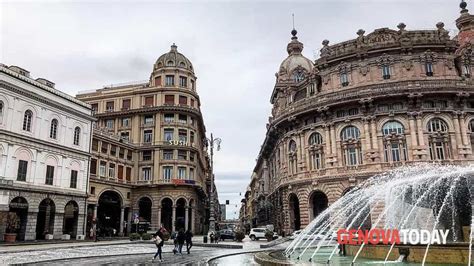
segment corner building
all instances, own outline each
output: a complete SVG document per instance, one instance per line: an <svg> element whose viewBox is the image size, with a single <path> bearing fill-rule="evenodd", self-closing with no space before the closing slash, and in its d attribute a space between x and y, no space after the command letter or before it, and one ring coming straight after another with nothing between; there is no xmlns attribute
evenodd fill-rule
<svg viewBox="0 0 474 266"><path fill-rule="evenodd" d="M474 84L472 80L473 52L472 48L474 21L473 16L469 14L464 3L461 14L456 23L460 31L453 39L440 21L433 30L409 30L404 23L400 23L397 30L382 28L368 34L363 30L359 30L355 39L331 45L328 40L323 40L319 58L313 62L302 55L303 45L298 39L296 30L292 31L291 40L287 47L288 56L281 64L276 76L276 83L270 100L273 105L272 114L267 125L267 133L253 173L251 189L257 191L254 200L246 199L246 203L254 205L255 212L247 220L251 227L273 223L280 233L288 233L303 228L319 214L353 187L372 176L401 166L422 162L435 162L443 164L468 164L474 161L472 152L474 143Z"/></svg>
<svg viewBox="0 0 474 266"><path fill-rule="evenodd" d="M209 162L205 138L205 128L200 108L200 99L196 91L196 78L192 63L183 55L177 51L177 46L173 44L170 51L160 56L154 65L149 80L144 82L114 85L92 92L78 94L77 98L90 104L95 112L97 120L92 145L92 156L90 173L89 226L93 217L97 217L98 226L109 232L111 227L120 234L129 231L132 220L149 221L152 229L157 229L162 222L168 230L176 230L180 228L190 229L196 233L202 233L206 230L208 178Z"/></svg>

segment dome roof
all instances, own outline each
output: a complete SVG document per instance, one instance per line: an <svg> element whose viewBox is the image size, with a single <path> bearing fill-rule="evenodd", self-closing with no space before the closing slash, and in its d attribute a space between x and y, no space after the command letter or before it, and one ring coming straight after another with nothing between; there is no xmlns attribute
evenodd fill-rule
<svg viewBox="0 0 474 266"><path fill-rule="evenodd" d="M168 67L181 68L186 69L192 72L193 72L193 67L191 61L189 60L182 54L177 51L177 45L173 44L170 51L169 52L162 55L158 58L155 64L155 69L158 69L164 67Z"/></svg>
<svg viewBox="0 0 474 266"><path fill-rule="evenodd" d="M292 37L290 42L287 46L288 57L281 63L279 72L281 75L284 74L291 76L291 73L297 68L302 68L310 73L313 68L313 62L304 56L302 54L303 44L297 40L299 39L296 37L297 31L292 29Z"/></svg>

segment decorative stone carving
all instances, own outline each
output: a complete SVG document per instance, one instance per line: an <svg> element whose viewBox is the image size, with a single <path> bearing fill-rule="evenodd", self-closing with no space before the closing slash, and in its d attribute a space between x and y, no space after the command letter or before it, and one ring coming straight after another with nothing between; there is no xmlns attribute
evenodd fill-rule
<svg viewBox="0 0 474 266"><path fill-rule="evenodd" d="M404 57L402 62L402 66L408 71L410 71L411 70L413 66L413 62L411 57Z"/></svg>
<svg viewBox="0 0 474 266"><path fill-rule="evenodd" d="M432 63L437 61L437 55L436 53L429 50L428 50L421 54L420 57L420 62L425 63Z"/></svg>
<svg viewBox="0 0 474 266"><path fill-rule="evenodd" d="M358 65L359 66L359 70L360 74L363 74L361 75L366 76L370 70L370 68L365 60L361 61L360 61Z"/></svg>
<svg viewBox="0 0 474 266"><path fill-rule="evenodd" d="M320 55L321 57L328 56L332 53L332 51L330 47L327 45L329 45L329 41L327 40L323 40L322 45L323 43L323 47L320 51Z"/></svg>
<svg viewBox="0 0 474 266"><path fill-rule="evenodd" d="M376 60L376 61L379 67L385 66L393 64L394 60L394 58L392 56L385 53Z"/></svg>

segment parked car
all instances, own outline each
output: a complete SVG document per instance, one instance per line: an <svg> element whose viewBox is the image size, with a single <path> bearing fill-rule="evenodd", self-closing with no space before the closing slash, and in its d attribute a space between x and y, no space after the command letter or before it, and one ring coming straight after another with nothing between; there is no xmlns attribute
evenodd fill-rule
<svg viewBox="0 0 474 266"><path fill-rule="evenodd" d="M252 228L249 234L250 239L254 241L260 239L265 239L265 233L267 229L268 228ZM274 231L273 239L277 239L278 238L278 234L275 232Z"/></svg>
<svg viewBox="0 0 474 266"><path fill-rule="evenodd" d="M235 240L235 233L231 230L221 230L219 231L220 237L220 239L223 241L227 239Z"/></svg>

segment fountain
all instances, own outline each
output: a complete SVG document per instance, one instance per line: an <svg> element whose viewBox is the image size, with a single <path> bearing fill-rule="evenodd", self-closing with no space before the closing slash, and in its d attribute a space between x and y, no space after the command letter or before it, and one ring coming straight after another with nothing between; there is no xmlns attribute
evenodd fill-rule
<svg viewBox="0 0 474 266"><path fill-rule="evenodd" d="M361 265L365 264L380 265L401 263L405 265L412 263L424 265L445 264L472 265L473 224L474 190L474 166L446 166L434 164L420 164L415 166L403 167L373 177L360 184L338 200L312 221L288 246L284 251L256 255L255 259L261 263L292 264L305 263L332 265ZM447 243L439 243L442 236ZM421 238L415 238L421 232ZM432 236L432 241L425 236Z"/></svg>

